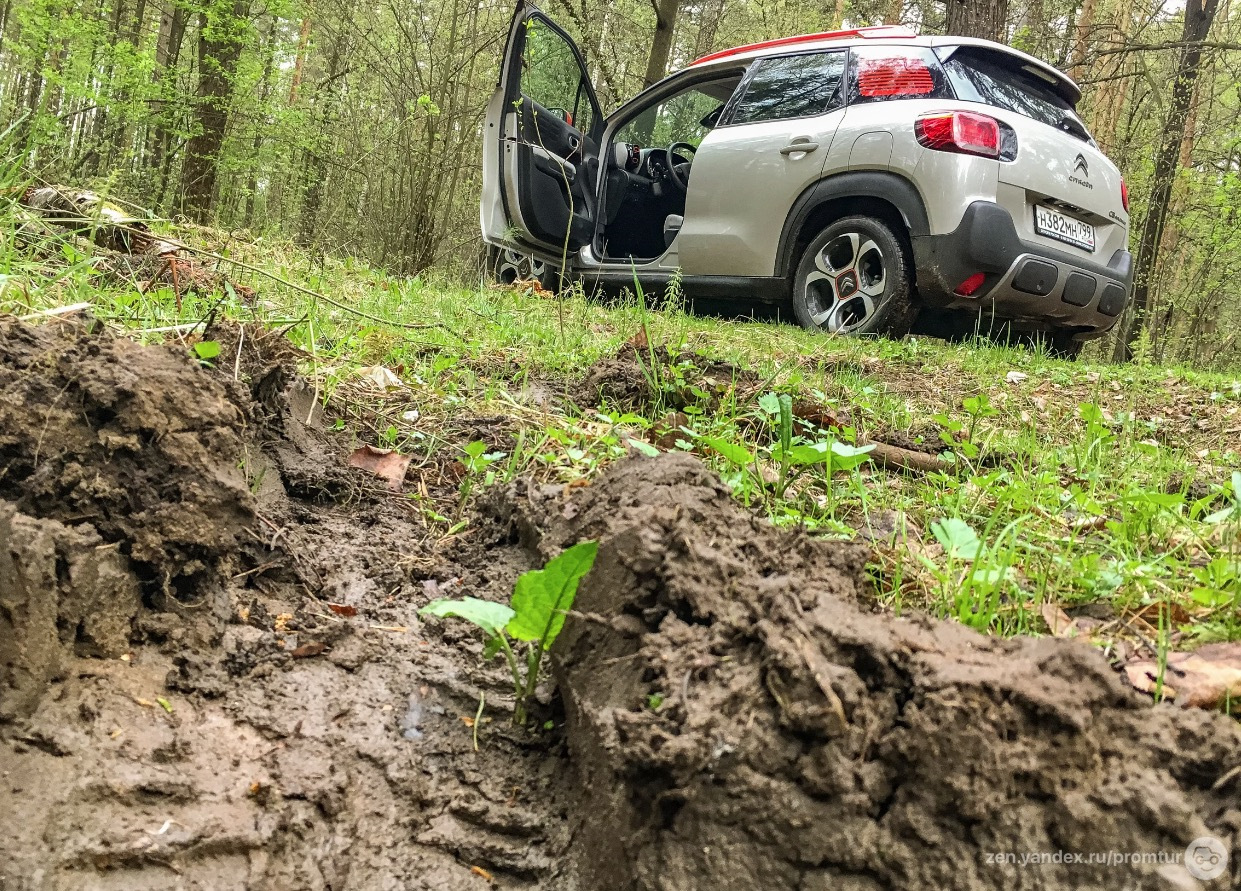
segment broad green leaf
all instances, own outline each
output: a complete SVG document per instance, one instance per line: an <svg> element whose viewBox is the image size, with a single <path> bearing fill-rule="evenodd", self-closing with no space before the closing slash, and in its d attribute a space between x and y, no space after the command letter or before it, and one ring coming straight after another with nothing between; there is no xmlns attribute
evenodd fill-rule
<svg viewBox="0 0 1241 891"><path fill-rule="evenodd" d="M949 557L970 560L976 558L981 548L981 542L973 529L964 521L958 518L945 518L931 523L931 531L943 547Z"/></svg>
<svg viewBox="0 0 1241 891"><path fill-rule="evenodd" d="M710 448L718 453L731 463L740 466L746 466L754 462L754 457L752 453L741 445L717 437L703 437L702 441Z"/></svg>
<svg viewBox="0 0 1241 891"><path fill-rule="evenodd" d="M1088 422L1101 423L1105 420L1103 413L1099 406L1093 403L1081 403L1078 408L1078 414L1081 419Z"/></svg>
<svg viewBox="0 0 1241 891"><path fill-rule="evenodd" d="M972 583L988 586L993 586L1009 577L1009 572L1008 568L987 568L983 569L976 569L970 575Z"/></svg>
<svg viewBox="0 0 1241 891"><path fill-rule="evenodd" d="M1218 607L1227 605L1231 603L1233 596L1230 592L1222 591L1218 589L1209 587L1199 587L1191 591L1191 597L1197 602L1209 607Z"/></svg>
<svg viewBox="0 0 1241 891"><path fill-rule="evenodd" d="M570 547L548 563L543 569L525 573L518 578L511 601L515 613L506 625L507 632L517 640L542 641L542 650L549 648L563 626L566 611L572 607L580 580L592 568L599 544L595 541L586 541Z"/></svg>
<svg viewBox="0 0 1241 891"><path fill-rule="evenodd" d="M221 352L221 345L216 341L202 341L194 345L193 349L198 358L202 360L210 360L219 356Z"/></svg>
<svg viewBox="0 0 1241 891"><path fill-rule="evenodd" d="M506 605L471 597L467 597L460 599L438 599L419 610L419 616L431 615L443 618L456 617L464 619L483 629L489 637L497 635L514 616L514 611Z"/></svg>
<svg viewBox="0 0 1241 891"><path fill-rule="evenodd" d="M1203 523L1211 525L1219 525L1239 515L1238 512L1241 508L1236 505L1230 505L1229 507L1215 512L1203 518Z"/></svg>
<svg viewBox="0 0 1241 891"><path fill-rule="evenodd" d="M659 450L654 446L644 441L633 438L627 438L626 443L640 453L648 457L654 457L659 454Z"/></svg>
<svg viewBox="0 0 1241 891"><path fill-rule="evenodd" d="M758 399L758 404L761 410L766 414L773 417L779 414L780 410L780 403L777 394L773 393L767 393Z"/></svg>
<svg viewBox="0 0 1241 891"><path fill-rule="evenodd" d="M1127 502L1138 504L1147 504L1164 508L1171 508L1184 504L1184 496L1176 494L1148 491L1135 491L1125 495L1121 500Z"/></svg>
<svg viewBox="0 0 1241 891"><path fill-rule="evenodd" d="M786 462L796 465L809 465L826 462L830 459L829 443L824 442L805 444L790 447L786 452L781 446L773 450L773 458L782 463Z"/></svg>
<svg viewBox="0 0 1241 891"><path fill-rule="evenodd" d="M834 470L851 470L869 460L869 453L874 449L874 445L854 446L839 442L832 442L831 446L832 458L832 466Z"/></svg>

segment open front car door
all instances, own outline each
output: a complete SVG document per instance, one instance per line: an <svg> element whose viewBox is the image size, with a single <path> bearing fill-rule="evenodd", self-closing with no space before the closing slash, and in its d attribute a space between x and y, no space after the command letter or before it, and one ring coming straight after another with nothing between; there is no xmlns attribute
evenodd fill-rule
<svg viewBox="0 0 1241 891"><path fill-rule="evenodd" d="M503 60L499 84L489 104L485 121L481 218L484 239L492 245L528 251L560 267L593 238L598 167L598 140L605 126L582 56L570 37L541 12L523 0L518 3Z"/></svg>

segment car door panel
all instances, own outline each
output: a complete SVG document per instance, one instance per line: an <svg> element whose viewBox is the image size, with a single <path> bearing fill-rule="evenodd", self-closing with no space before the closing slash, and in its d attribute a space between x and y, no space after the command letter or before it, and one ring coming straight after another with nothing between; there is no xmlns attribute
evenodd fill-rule
<svg viewBox="0 0 1241 891"><path fill-rule="evenodd" d="M827 159L833 155L836 130L845 112L839 88L845 68L845 53L837 51L816 53L837 84L816 102L821 114L795 114L811 106L811 97L794 96L796 106L780 106L787 94L773 76L753 113L756 119L739 122L735 118L713 130L703 141L694 160L684 219L678 238L680 262L686 275L761 277L774 275L780 236L789 209L801 194L821 178ZM743 88L735 108L744 109L756 81L762 74L761 68ZM797 65L814 66L807 53L793 58L789 73L805 79L805 71L798 72ZM789 115L764 121L762 114ZM821 77L814 82L820 89L824 81Z"/></svg>
<svg viewBox="0 0 1241 891"><path fill-rule="evenodd" d="M484 238L490 244L519 249L554 262L561 261L565 247L573 254L593 236L598 145L597 138L604 124L579 51L567 35L534 7L519 2L503 60L500 82L489 104L486 117L481 220Z"/></svg>
<svg viewBox="0 0 1241 891"><path fill-rule="evenodd" d="M593 228L593 187L585 174L584 155L597 151L594 142L556 114L523 96L517 116L517 137L506 144L507 183L511 184L509 195L516 212L515 219L522 230L542 245L562 248L567 234L572 249L590 241Z"/></svg>

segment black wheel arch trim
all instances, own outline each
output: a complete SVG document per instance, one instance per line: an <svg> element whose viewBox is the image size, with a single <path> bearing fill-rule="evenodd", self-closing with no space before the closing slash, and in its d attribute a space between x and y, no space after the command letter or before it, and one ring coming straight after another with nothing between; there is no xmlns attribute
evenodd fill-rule
<svg viewBox="0 0 1241 891"><path fill-rule="evenodd" d="M787 277L795 270L800 258L792 256L806 222L817 208L831 201L852 198L871 198L883 200L896 208L911 238L929 234L929 220L922 196L912 182L897 173L881 171L848 171L822 178L805 189L796 200L786 218L778 244L775 269L776 276Z"/></svg>

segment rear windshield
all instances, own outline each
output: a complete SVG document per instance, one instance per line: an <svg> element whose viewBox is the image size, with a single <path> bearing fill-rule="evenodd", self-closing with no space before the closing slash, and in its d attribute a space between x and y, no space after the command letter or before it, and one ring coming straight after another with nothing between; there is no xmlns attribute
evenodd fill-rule
<svg viewBox="0 0 1241 891"><path fill-rule="evenodd" d="M852 48L849 78L850 104L857 104L896 99L921 99L951 98L952 94L936 56L929 49L914 47L858 46Z"/></svg>
<svg viewBox="0 0 1241 891"><path fill-rule="evenodd" d="M1037 75L1024 69L1019 58L1000 53L968 47L940 50L941 55L952 54L942 63L958 99L963 101L978 102L1017 113L1055 127L1084 142L1092 142L1090 135L1071 105L1053 89L1052 85Z"/></svg>

